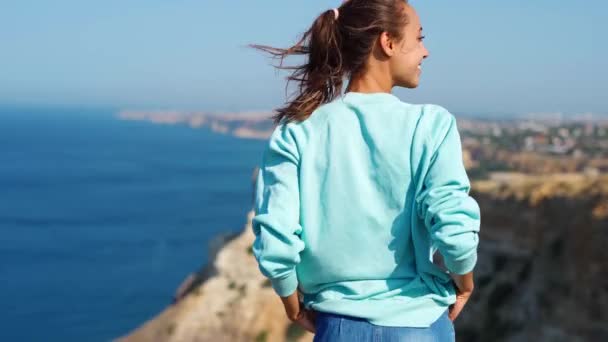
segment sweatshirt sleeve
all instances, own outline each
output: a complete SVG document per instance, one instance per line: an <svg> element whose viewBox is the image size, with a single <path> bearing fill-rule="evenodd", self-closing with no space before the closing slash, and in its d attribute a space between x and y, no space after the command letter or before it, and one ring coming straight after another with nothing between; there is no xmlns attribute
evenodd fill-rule
<svg viewBox="0 0 608 342"><path fill-rule="evenodd" d="M424 179L423 189L421 195L417 197L419 217L424 220L425 225L429 231L432 240L443 257L448 271L457 274L464 274L472 271L477 261L478 234L480 227L480 209L475 199L469 196L470 184L463 162L460 136L457 127L455 118L449 111L447 115L448 120L444 120L434 128L446 133L440 134L438 145L430 159L430 165Z"/></svg>
<svg viewBox="0 0 608 342"><path fill-rule="evenodd" d="M306 247L300 237L302 230L299 218L300 209L299 194L299 180L298 176L299 154L296 142L288 124L283 124L276 127L272 134L264 151L255 186L255 214L252 220L252 226L255 237L252 250L261 271L270 281L275 292L282 297L287 297L296 291L298 284L296 266L300 261L300 252Z"/></svg>

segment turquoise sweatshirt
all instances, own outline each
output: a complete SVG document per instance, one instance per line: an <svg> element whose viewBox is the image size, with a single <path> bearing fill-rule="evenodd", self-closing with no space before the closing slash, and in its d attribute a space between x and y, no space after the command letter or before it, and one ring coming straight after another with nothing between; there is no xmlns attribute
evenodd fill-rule
<svg viewBox="0 0 608 342"><path fill-rule="evenodd" d="M262 274L269 279L275 292L284 298L299 289L305 308L364 318L375 325L428 327L455 301L455 288L448 273L463 274L472 271L476 264L480 215L478 203L469 195L470 185L463 163L460 137L454 115L441 106L429 104L410 104L389 93L362 93L348 92L329 103L321 105L305 121L277 124L264 151L257 179L252 227L255 237L253 252Z"/></svg>

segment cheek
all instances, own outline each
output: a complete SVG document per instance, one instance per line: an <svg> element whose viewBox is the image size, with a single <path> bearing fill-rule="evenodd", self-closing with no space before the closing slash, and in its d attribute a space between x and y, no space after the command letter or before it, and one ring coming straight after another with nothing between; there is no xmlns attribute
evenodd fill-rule
<svg viewBox="0 0 608 342"><path fill-rule="evenodd" d="M402 68L408 72L411 72L416 71L419 63L418 59L412 54L410 54L403 59L402 64Z"/></svg>
<svg viewBox="0 0 608 342"><path fill-rule="evenodd" d="M414 47L405 47L402 49L401 62L402 67L410 69L412 68L417 69L417 67L419 63L418 53L418 49Z"/></svg>

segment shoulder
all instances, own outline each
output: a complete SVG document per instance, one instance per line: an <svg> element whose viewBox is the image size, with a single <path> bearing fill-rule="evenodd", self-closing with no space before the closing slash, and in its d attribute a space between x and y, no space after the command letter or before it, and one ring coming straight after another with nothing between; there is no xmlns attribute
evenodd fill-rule
<svg viewBox="0 0 608 342"><path fill-rule="evenodd" d="M266 148L266 154L269 150L278 153L295 161L299 159L302 153L303 145L305 138L303 131L303 122L289 121L291 122L282 122L274 125L274 127L267 141Z"/></svg>
<svg viewBox="0 0 608 342"><path fill-rule="evenodd" d="M420 115L417 130L424 136L426 141L440 141L446 136L449 130L454 128L456 123L455 117L449 110L442 106L437 104L420 104L419 109Z"/></svg>
<svg viewBox="0 0 608 342"><path fill-rule="evenodd" d="M442 106L437 104L422 104L421 107L421 116L427 121L434 127L438 127L446 125L451 125L455 118L453 114L449 110Z"/></svg>
<svg viewBox="0 0 608 342"><path fill-rule="evenodd" d="M336 117L342 107L335 103L326 103L316 108L306 119L299 121L295 120L289 121L284 121L275 125L270 136L270 143L277 142L279 143L293 145L297 147L300 154L301 154L310 140L326 127L327 123L332 117Z"/></svg>

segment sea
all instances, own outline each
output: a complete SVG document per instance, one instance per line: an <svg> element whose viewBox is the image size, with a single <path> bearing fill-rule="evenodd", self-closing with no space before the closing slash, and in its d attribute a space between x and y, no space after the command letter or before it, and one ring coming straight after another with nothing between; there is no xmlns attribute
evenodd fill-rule
<svg viewBox="0 0 608 342"><path fill-rule="evenodd" d="M261 160L265 140L244 139L214 132L205 128L194 129L184 125L162 125L149 122L119 120L114 109L0 107L0 306L0 341L109 341L128 333L163 310L170 303L177 288L189 273L199 270L208 262L208 243L216 235L243 231L247 214L252 207L252 173Z"/></svg>

